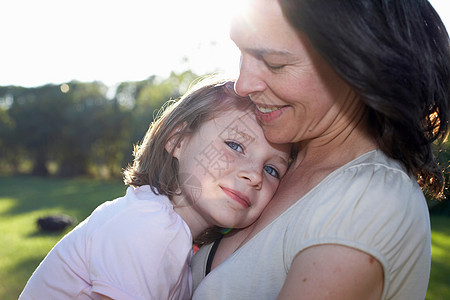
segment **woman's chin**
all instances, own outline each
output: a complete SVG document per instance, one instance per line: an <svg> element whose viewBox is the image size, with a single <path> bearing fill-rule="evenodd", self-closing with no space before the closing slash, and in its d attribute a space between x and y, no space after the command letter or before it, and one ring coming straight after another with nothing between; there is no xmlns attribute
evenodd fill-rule
<svg viewBox="0 0 450 300"><path fill-rule="evenodd" d="M263 126L264 135L268 141L274 144L280 144L291 143L293 142L290 137L286 135L281 132L281 135L279 130L271 128L266 128Z"/></svg>

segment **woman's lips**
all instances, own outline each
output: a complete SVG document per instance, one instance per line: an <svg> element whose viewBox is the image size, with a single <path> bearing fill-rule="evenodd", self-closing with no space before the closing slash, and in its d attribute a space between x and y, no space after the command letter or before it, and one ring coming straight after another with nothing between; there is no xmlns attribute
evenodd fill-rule
<svg viewBox="0 0 450 300"><path fill-rule="evenodd" d="M221 187L221 188L227 196L239 203L245 208L247 208L251 206L251 203L248 197L237 191L223 187Z"/></svg>
<svg viewBox="0 0 450 300"><path fill-rule="evenodd" d="M270 113L277 110L281 108L282 107L274 106L264 106L256 105L257 110L258 110L263 113Z"/></svg>
<svg viewBox="0 0 450 300"><path fill-rule="evenodd" d="M267 123L272 121L278 118L283 112L286 107L287 106L264 106L256 104L256 114L259 119L263 122Z"/></svg>

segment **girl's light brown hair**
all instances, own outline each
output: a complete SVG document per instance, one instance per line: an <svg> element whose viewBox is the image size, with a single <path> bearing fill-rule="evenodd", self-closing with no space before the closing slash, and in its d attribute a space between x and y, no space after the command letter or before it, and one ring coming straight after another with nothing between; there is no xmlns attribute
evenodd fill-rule
<svg viewBox="0 0 450 300"><path fill-rule="evenodd" d="M135 187L149 184L154 193L169 196L173 195L178 190L178 174L179 168L177 159L173 157L173 151L181 139L192 134L206 121L210 120L220 114L233 109L245 111L253 105L249 99L238 96L234 91L234 82L228 80L206 77L190 89L178 100L169 101L162 107L155 120L150 126L142 142L134 148L134 162L124 170L124 183ZM170 153L166 150L166 145L169 141L172 146Z"/></svg>

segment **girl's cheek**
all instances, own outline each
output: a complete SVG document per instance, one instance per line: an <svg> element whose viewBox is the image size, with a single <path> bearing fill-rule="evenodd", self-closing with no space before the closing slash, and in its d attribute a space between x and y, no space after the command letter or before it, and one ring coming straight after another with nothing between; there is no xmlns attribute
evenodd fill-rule
<svg viewBox="0 0 450 300"><path fill-rule="evenodd" d="M232 165L236 163L236 156L232 155L232 153L213 143L208 144L198 155L193 158L197 166L203 170L204 174L208 175L214 180L218 179L220 176L224 175L224 172L229 169Z"/></svg>
<svg viewBox="0 0 450 300"><path fill-rule="evenodd" d="M270 181L272 182L266 181L263 183L266 185L268 197L270 199L266 202L268 203L271 200L275 193L279 185L280 181L278 179L276 182ZM264 184L263 187L264 189Z"/></svg>

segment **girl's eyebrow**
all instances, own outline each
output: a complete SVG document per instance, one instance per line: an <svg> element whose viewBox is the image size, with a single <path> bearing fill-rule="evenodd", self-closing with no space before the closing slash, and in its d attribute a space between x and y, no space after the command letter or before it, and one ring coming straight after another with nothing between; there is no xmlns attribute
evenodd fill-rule
<svg viewBox="0 0 450 300"><path fill-rule="evenodd" d="M229 126L227 132L227 138L235 138L238 136L242 138L244 142L245 146L247 146L256 140L256 137L250 134L243 130L239 129L239 126Z"/></svg>
<svg viewBox="0 0 450 300"><path fill-rule="evenodd" d="M283 156L279 155L277 155L276 158L277 159L282 163L283 163L283 164L288 166L289 164L289 160L286 160Z"/></svg>

